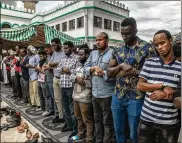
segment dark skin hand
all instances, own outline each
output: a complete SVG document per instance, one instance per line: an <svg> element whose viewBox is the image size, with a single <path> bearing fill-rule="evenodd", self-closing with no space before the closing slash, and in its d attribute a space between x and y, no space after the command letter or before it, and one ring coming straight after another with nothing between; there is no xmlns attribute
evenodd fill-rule
<svg viewBox="0 0 182 143"><path fill-rule="evenodd" d="M63 67L62 69L62 73L70 73L70 71L68 67Z"/></svg>
<svg viewBox="0 0 182 143"><path fill-rule="evenodd" d="M25 66L28 68L34 68L32 65L28 64Z"/></svg>
<svg viewBox="0 0 182 143"><path fill-rule="evenodd" d="M86 85L85 84L84 79L83 77L79 77L77 76L76 78L76 82L80 84L82 86Z"/></svg>

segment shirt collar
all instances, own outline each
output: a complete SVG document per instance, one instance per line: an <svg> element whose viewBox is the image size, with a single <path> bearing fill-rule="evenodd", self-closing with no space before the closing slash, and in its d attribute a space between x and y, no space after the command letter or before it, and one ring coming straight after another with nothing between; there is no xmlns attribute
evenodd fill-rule
<svg viewBox="0 0 182 143"><path fill-rule="evenodd" d="M76 55L73 53L72 54L68 56L66 55L64 55L68 58L72 58Z"/></svg>
<svg viewBox="0 0 182 143"><path fill-rule="evenodd" d="M132 47L135 47L132 49L135 49L139 47L140 47L142 40L137 36L136 35L137 40L136 44ZM121 45L128 48L128 46L124 43Z"/></svg>
<svg viewBox="0 0 182 143"><path fill-rule="evenodd" d="M166 64L165 64L162 58L160 57L159 56L159 60L162 66L163 65L167 65L172 66L175 62L176 60L176 56L170 63Z"/></svg>
<svg viewBox="0 0 182 143"><path fill-rule="evenodd" d="M99 56L100 55L104 55L109 49L109 45L102 54L98 49Z"/></svg>

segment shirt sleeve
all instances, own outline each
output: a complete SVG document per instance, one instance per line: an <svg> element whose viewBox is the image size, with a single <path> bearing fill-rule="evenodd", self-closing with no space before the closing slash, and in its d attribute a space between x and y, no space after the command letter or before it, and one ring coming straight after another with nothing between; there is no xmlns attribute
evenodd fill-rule
<svg viewBox="0 0 182 143"><path fill-rule="evenodd" d="M181 77L180 79L174 94L173 96L174 100L176 97L181 97Z"/></svg>
<svg viewBox="0 0 182 143"><path fill-rule="evenodd" d="M93 52L92 52L86 62L84 66L84 73L86 76L90 76L91 75L90 70L90 69L92 66L92 56Z"/></svg>
<svg viewBox="0 0 182 143"><path fill-rule="evenodd" d="M61 60L57 67L57 71L60 72L62 71L62 66L63 68L62 64L62 60Z"/></svg>
<svg viewBox="0 0 182 143"><path fill-rule="evenodd" d="M40 60L40 58L37 54L35 57L35 61L34 66L35 67L39 64Z"/></svg>
<svg viewBox="0 0 182 143"><path fill-rule="evenodd" d="M149 79L149 75L148 68L149 61L147 60L146 60L139 75L140 78L143 78L147 80Z"/></svg>

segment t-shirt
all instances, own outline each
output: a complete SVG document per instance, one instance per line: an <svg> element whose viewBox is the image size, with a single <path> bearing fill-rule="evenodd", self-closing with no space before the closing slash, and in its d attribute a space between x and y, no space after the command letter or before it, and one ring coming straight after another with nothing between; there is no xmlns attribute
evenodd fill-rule
<svg viewBox="0 0 182 143"><path fill-rule="evenodd" d="M159 57L155 57L157 58L151 58L146 61L140 74L139 77L143 78L147 80L147 83L155 84L156 83L164 83L168 86L176 90L177 86L180 81L181 75L181 64L179 61L175 60L168 64L165 64L161 58ZM159 124L176 124L178 121L178 113L177 109L175 109L173 104L173 100L162 99L157 101L150 100L149 96L153 92L146 92L145 97L144 104L142 108L141 115L141 119L149 122L153 122Z"/></svg>

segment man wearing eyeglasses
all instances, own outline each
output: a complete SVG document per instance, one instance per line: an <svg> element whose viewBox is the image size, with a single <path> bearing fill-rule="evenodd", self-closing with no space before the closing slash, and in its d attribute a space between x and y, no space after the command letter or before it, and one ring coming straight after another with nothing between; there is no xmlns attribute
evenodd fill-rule
<svg viewBox="0 0 182 143"><path fill-rule="evenodd" d="M144 99L144 93L136 90L136 87L138 79L138 75L145 61L145 59L155 55L155 52L150 43L140 39L137 35L137 25L135 19L131 17L132 18L127 18L122 21L121 26L121 34L124 42L119 48L115 48L114 57L110 62L110 67L107 72L108 76L117 78L115 88L115 92L112 98L112 103L111 107L113 116L115 132L117 143L123 143L127 142L127 138L125 134L125 131L128 121L130 133L130 138L133 143L137 143L137 132L138 124L140 119L140 115Z"/></svg>

